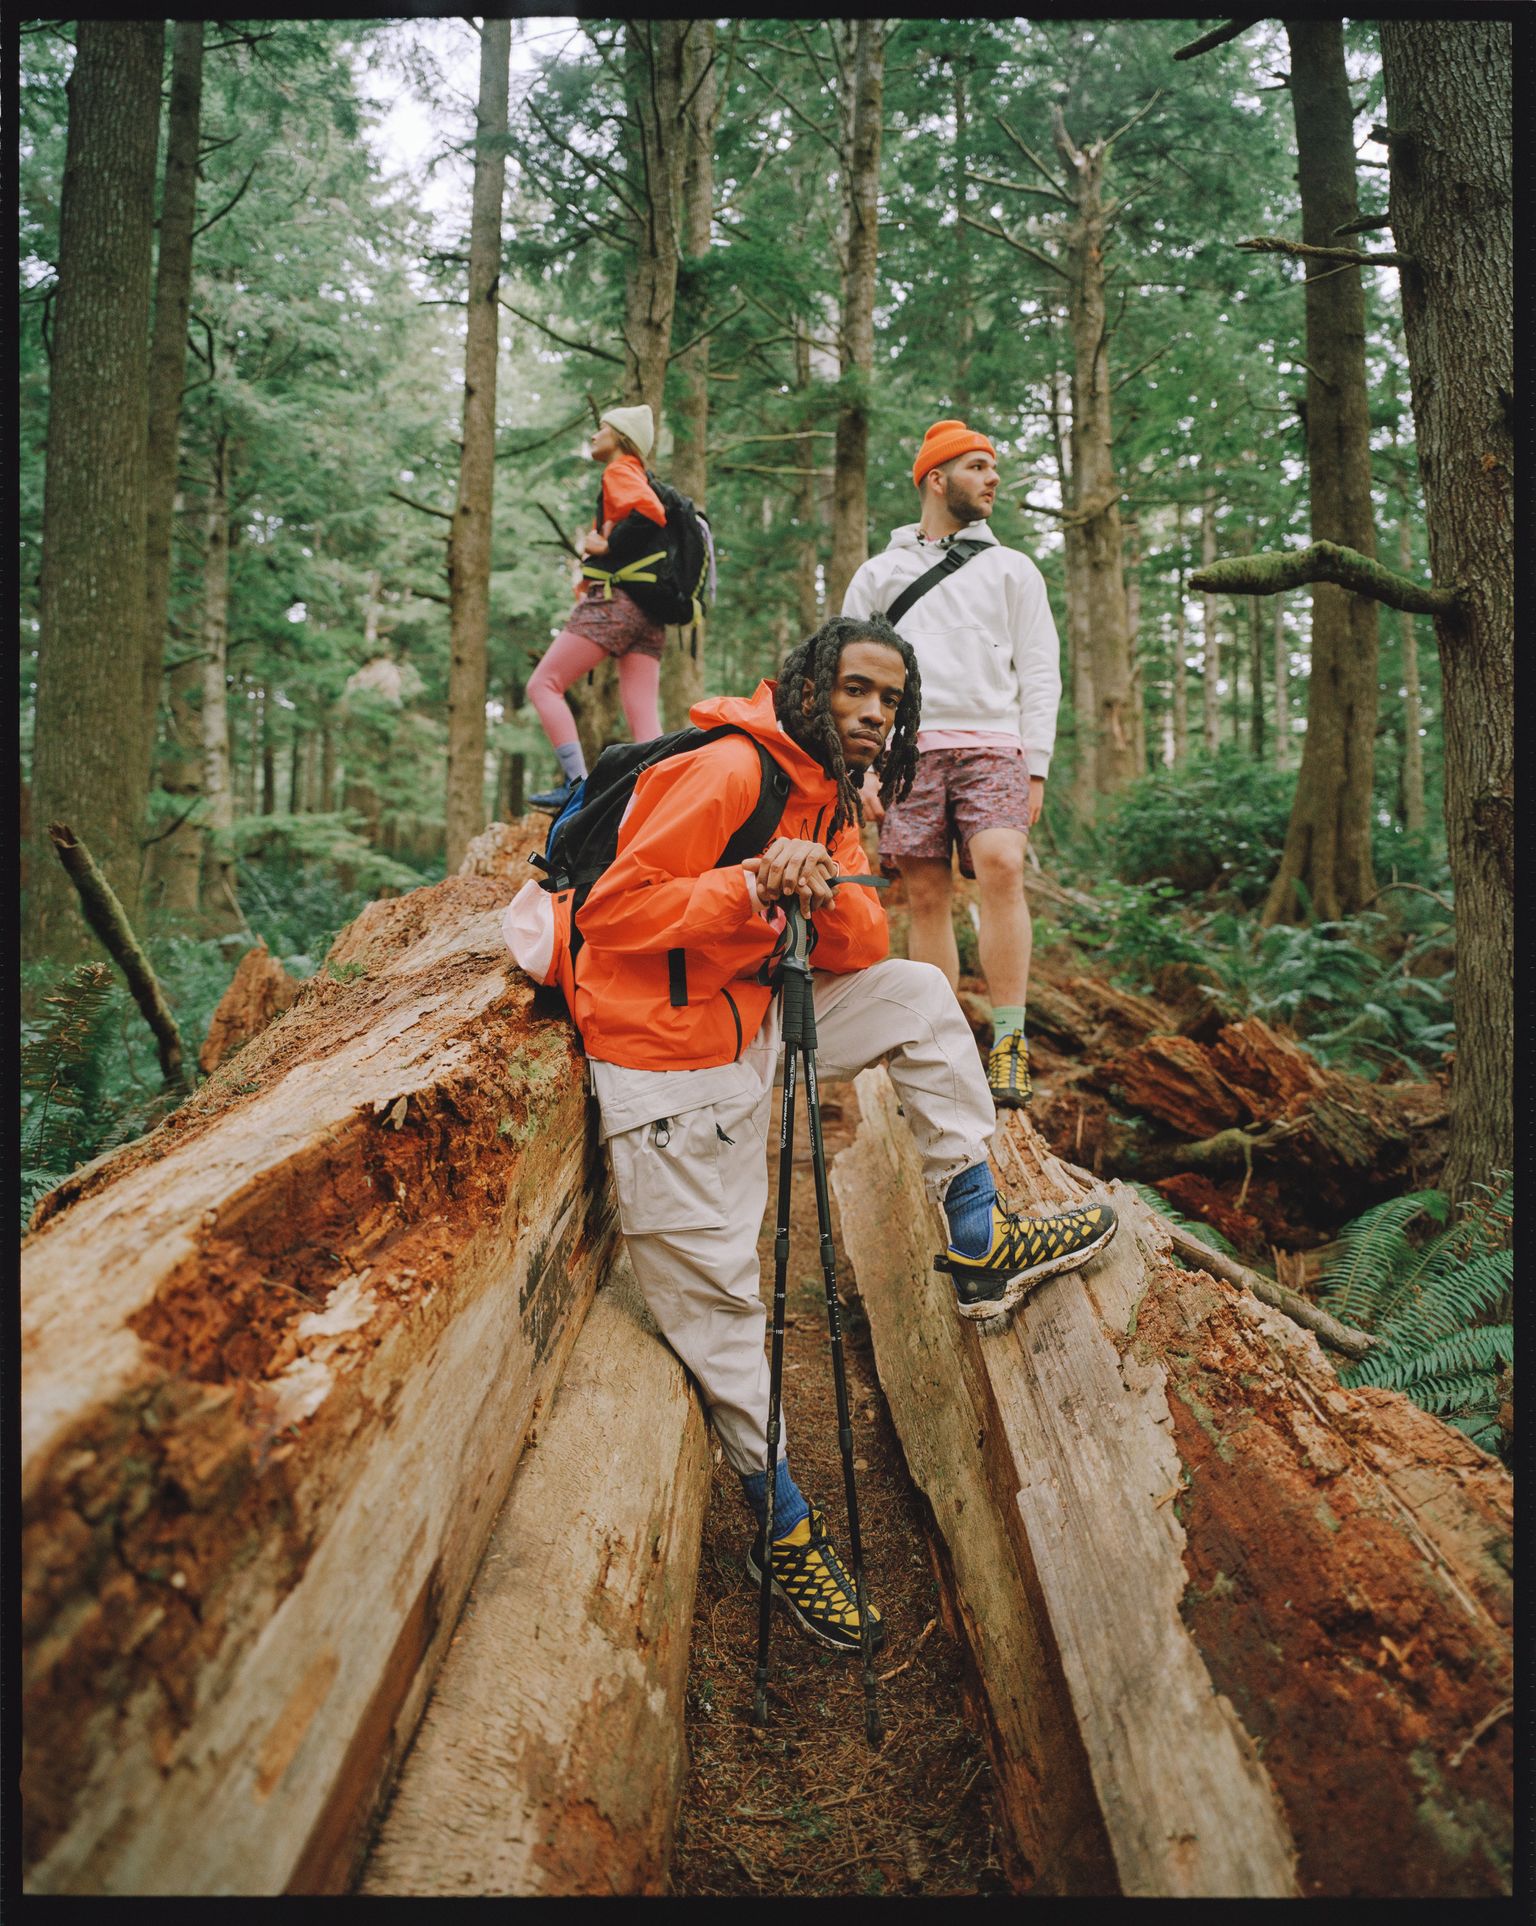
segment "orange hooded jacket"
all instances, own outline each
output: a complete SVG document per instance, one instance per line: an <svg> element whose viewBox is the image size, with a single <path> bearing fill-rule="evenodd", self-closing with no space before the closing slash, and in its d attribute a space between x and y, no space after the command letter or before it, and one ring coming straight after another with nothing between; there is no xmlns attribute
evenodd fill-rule
<svg viewBox="0 0 1536 1926"><path fill-rule="evenodd" d="M757 801L761 776L757 751L743 736L728 736L642 773L619 835L615 859L592 889L578 916L583 942L573 1013L589 1056L626 1067L650 1070L700 1069L733 1062L756 1034L771 1001L772 989L751 979L775 945L775 931L754 907L742 867L712 868ZM693 705L689 721L703 728L729 722L759 740L790 778L790 792L775 835L824 842L837 797L834 782L815 759L783 731L773 711L774 682L764 680L750 698L722 697ZM870 966L888 954L887 923L874 889L837 890L830 907L816 914L815 968L842 973ZM868 874L870 869L855 826L846 826L829 846L842 874ZM683 950L687 1003L674 1007L668 951Z"/></svg>

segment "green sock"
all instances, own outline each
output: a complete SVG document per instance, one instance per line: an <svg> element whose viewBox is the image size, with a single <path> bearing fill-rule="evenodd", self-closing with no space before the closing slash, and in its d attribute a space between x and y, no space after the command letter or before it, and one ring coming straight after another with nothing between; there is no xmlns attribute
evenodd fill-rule
<svg viewBox="0 0 1536 1926"><path fill-rule="evenodd" d="M995 1006L992 1013L993 1033L993 1049L1010 1033L1022 1033L1025 1026L1025 1006Z"/></svg>

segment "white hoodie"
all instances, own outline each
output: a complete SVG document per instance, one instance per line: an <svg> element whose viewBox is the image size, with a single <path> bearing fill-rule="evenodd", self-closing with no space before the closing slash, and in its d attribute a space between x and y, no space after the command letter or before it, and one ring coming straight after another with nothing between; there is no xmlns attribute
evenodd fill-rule
<svg viewBox="0 0 1536 1926"><path fill-rule="evenodd" d="M886 550L863 563L848 586L841 613L862 618L887 608L900 591L938 563L952 539L981 540L991 545L924 594L902 617L897 629L914 650L922 679L921 728L981 730L1016 734L1024 747L1031 777L1047 776L1061 691L1060 646L1041 572L1025 554L1002 545L985 523L977 523L938 543L921 540L918 523L896 528Z"/></svg>

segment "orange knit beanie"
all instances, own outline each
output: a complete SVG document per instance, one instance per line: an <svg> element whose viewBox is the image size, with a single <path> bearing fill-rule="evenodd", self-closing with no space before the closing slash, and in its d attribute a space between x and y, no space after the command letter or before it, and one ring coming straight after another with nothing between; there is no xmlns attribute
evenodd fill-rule
<svg viewBox="0 0 1536 1926"><path fill-rule="evenodd" d="M927 431L913 467L914 484L920 485L924 477L931 469L956 457L974 450L986 452L995 458L996 450L988 439L957 420L943 420L933 424Z"/></svg>

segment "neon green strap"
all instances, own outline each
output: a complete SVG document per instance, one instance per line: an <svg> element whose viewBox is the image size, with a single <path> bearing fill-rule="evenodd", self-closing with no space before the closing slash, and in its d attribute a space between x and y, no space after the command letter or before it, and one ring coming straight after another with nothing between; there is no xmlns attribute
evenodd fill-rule
<svg viewBox="0 0 1536 1926"><path fill-rule="evenodd" d="M584 565L582 572L586 579L603 584L604 600L611 600L613 585L631 582L656 583L658 578L654 565L666 560L667 551L663 550L637 559L615 571L606 571L588 564Z"/></svg>

